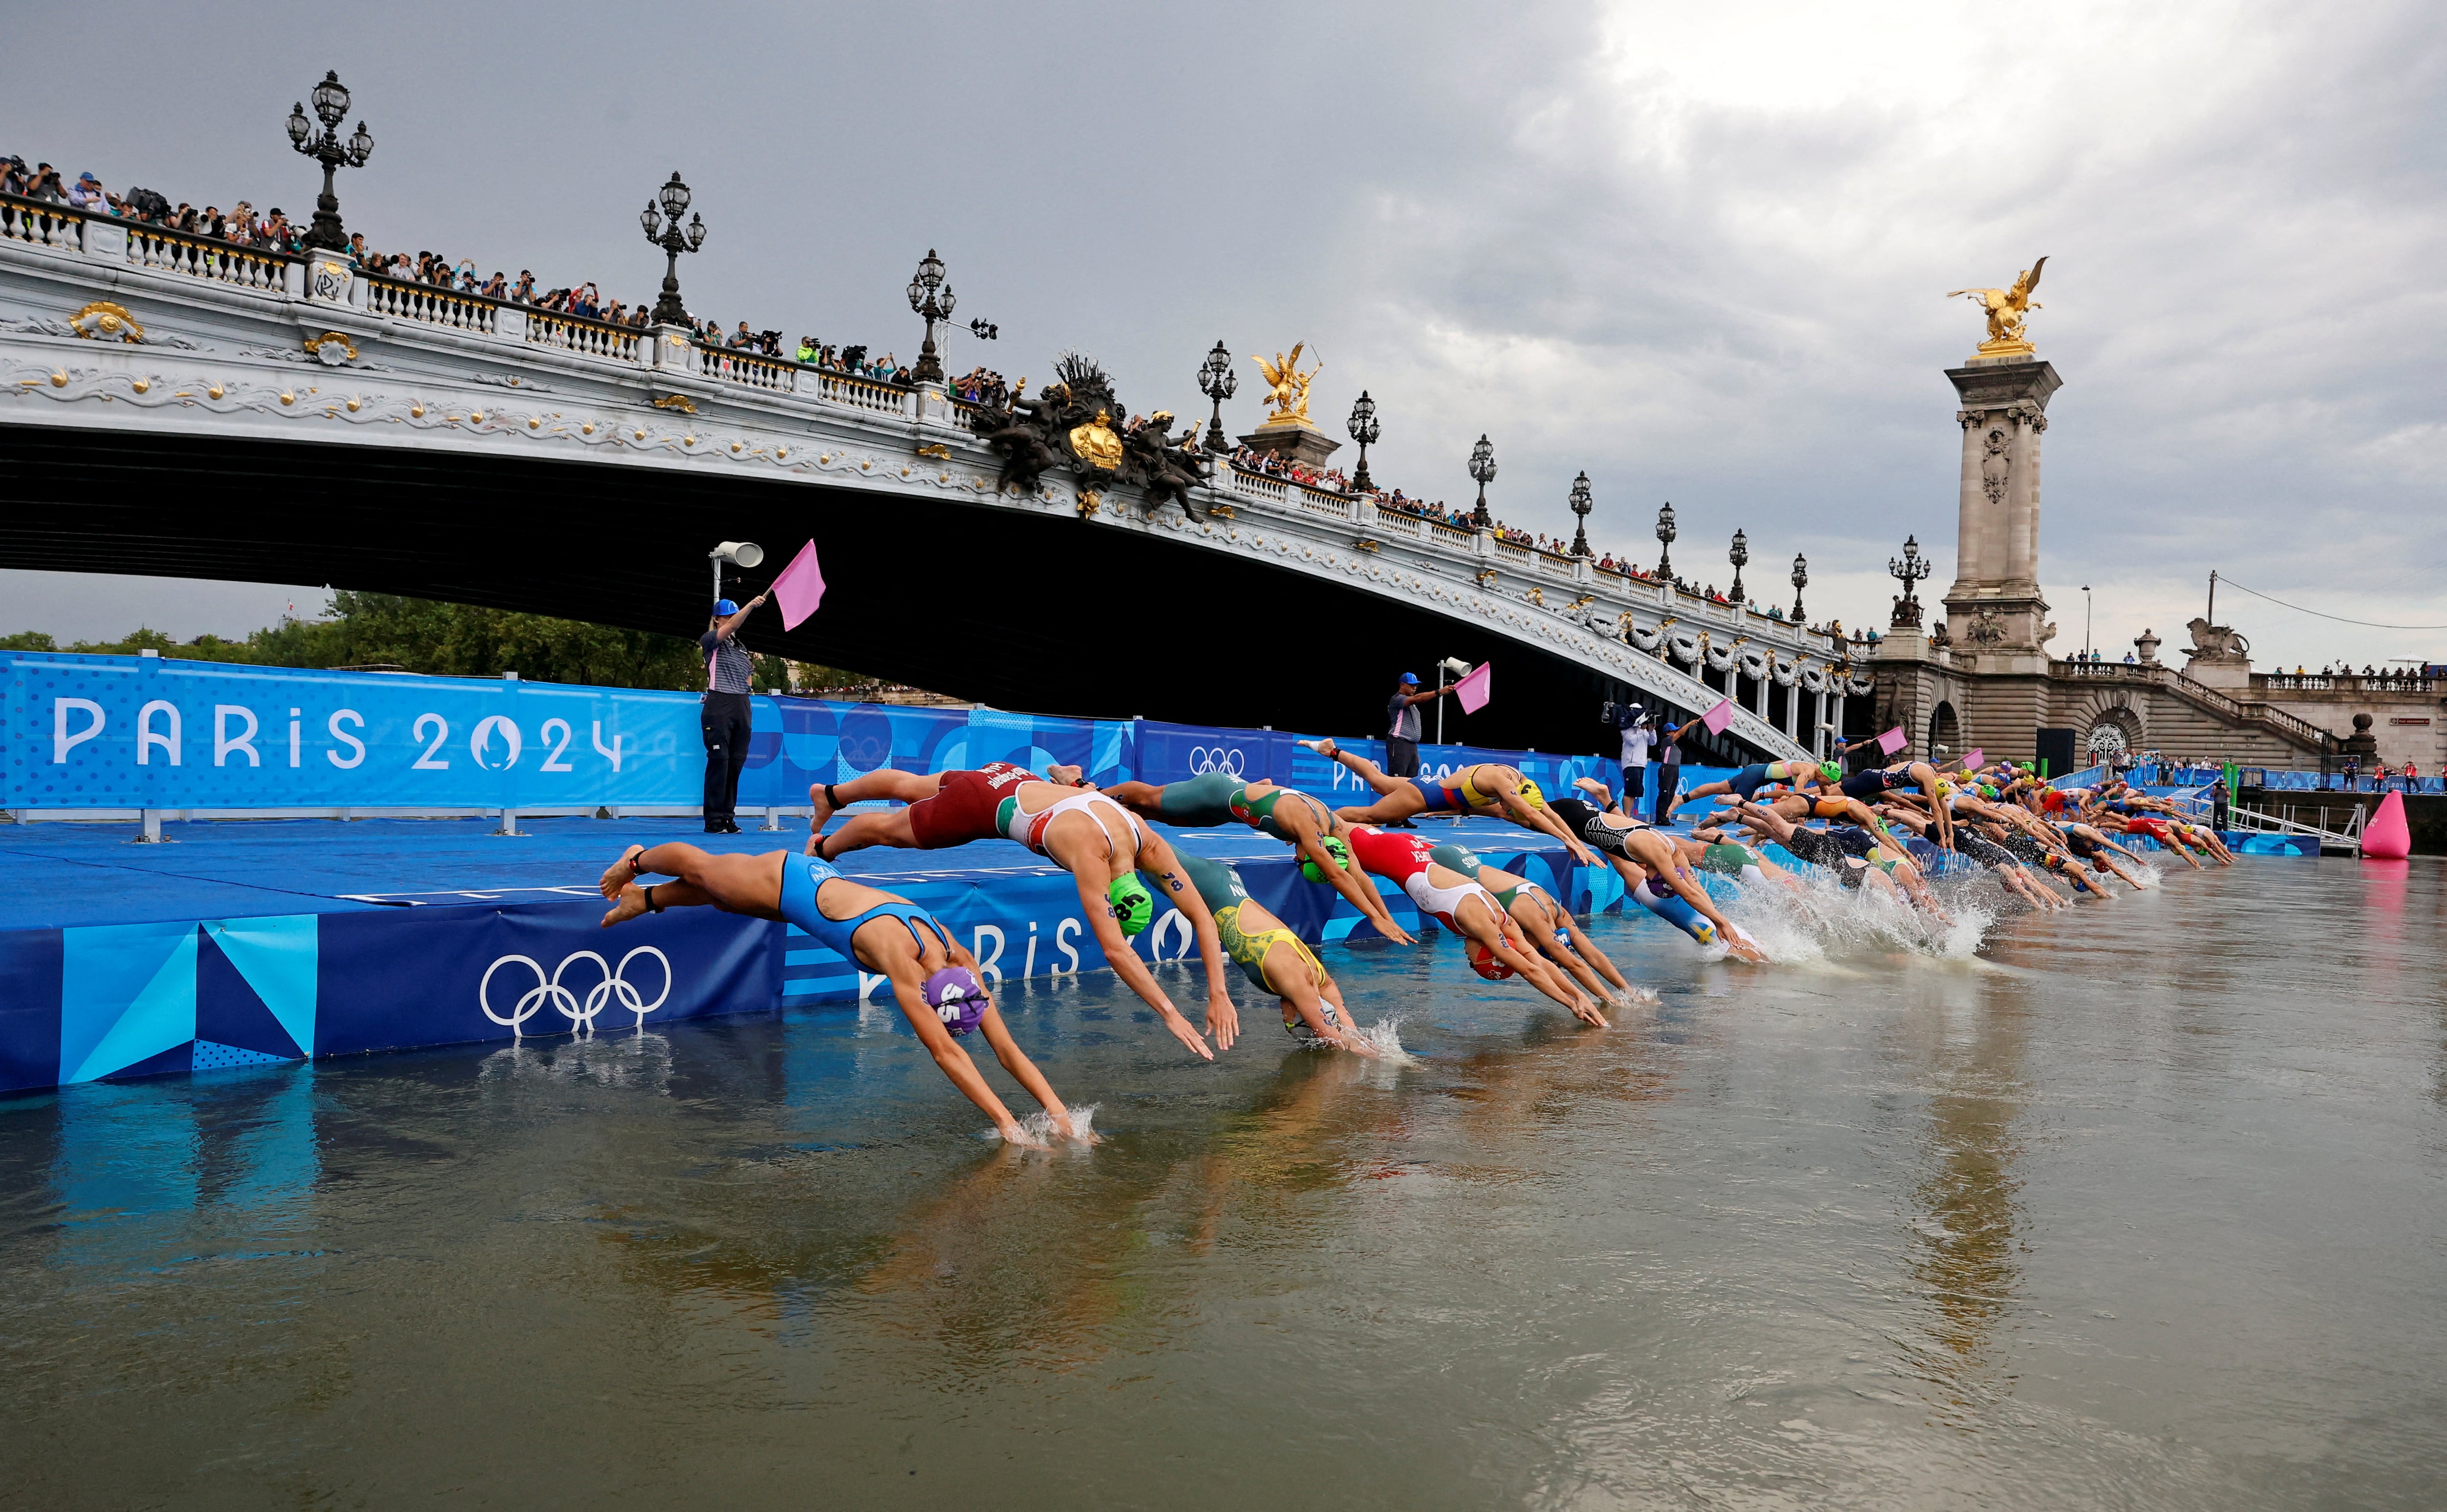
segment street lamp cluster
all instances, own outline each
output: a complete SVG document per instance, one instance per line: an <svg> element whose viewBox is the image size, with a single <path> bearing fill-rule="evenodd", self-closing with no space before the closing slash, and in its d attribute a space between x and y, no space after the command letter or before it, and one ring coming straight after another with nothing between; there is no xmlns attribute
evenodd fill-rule
<svg viewBox="0 0 2447 1512"><path fill-rule="evenodd" d="M317 134L306 115L304 102L295 104L286 124L294 149L323 163L323 184L311 228L302 241L310 249L344 251L349 247L334 189L334 172L340 165L362 167L369 159L375 143L362 120L351 136L343 142L337 132L351 105L351 93L337 79L335 70L328 70L326 80L315 85L309 95L323 129Z"/></svg>
<svg viewBox="0 0 2447 1512"><path fill-rule="evenodd" d="M682 324L689 318L680 297L675 258L683 252L693 253L700 250L708 231L699 216L692 216L684 228L679 217L688 213L692 193L675 169L667 183L649 200L640 215L640 222L648 240L667 252L667 271L651 317L655 324Z"/></svg>

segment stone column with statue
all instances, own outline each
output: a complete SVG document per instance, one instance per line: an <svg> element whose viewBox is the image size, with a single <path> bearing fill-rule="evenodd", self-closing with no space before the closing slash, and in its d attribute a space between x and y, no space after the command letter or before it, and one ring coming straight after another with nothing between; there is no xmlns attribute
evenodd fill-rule
<svg viewBox="0 0 2447 1512"><path fill-rule="evenodd" d="M1297 343L1287 356L1279 350L1272 362L1261 356L1253 357L1266 382L1271 411L1255 431L1241 436L1242 444L1320 471L1339 444L1316 425L1309 417L1309 385L1322 367L1321 361L1304 371L1298 367L1306 343Z"/></svg>
<svg viewBox="0 0 2447 1512"><path fill-rule="evenodd" d="M1948 293L1976 299L1985 311L1987 337L1963 367L1946 371L1962 401L1956 419L1963 431L1957 577L1944 596L1952 643L1973 671L2045 675L2048 641L2055 633L2038 579L2041 444L2049 399L2062 383L2052 365L2039 358L2025 332L2025 321L2045 260L2042 256L2007 289L1965 289Z"/></svg>

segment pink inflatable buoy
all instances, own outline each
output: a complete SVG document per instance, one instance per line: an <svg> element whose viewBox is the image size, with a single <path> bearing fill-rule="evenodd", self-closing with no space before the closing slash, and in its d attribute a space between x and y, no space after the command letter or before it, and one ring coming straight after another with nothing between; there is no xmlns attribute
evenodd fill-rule
<svg viewBox="0 0 2447 1512"><path fill-rule="evenodd" d="M2362 857L2371 860L2402 860L2410 856L2410 833L2401 792L2390 791L2385 797L2364 827L2362 839Z"/></svg>

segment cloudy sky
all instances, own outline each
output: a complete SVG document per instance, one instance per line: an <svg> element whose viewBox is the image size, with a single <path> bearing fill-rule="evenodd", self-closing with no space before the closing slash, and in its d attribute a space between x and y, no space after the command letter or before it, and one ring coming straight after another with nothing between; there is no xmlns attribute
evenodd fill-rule
<svg viewBox="0 0 2447 1512"><path fill-rule="evenodd" d="M370 167L344 175L344 213L374 241L649 298L661 271L635 213L673 167L686 175L712 235L682 274L693 309L912 356L919 332L900 291L929 246L949 262L961 311L999 323L999 342L958 341L947 360L1038 378L1065 347L1103 358L1130 406L1204 413L1193 373L1218 336L1242 356L1304 340L1324 358L1316 412L1331 424L1364 386L1381 407L1380 481L1459 501L1470 443L1489 433L1503 469L1489 497L1510 522L1568 535L1567 486L1585 468L1598 500L1592 541L1648 555L1659 502L1678 506L1677 566L1723 584L1723 540L1749 532L1755 592L1809 554L1812 614L1883 620L1886 559L1914 532L1951 576L1959 437L1946 379L1982 334L1976 310L1940 296L2050 258L2030 333L2064 378L2049 429L2041 566L2066 654L2080 647L2087 583L2097 643L2118 655L2146 624L2179 645L2212 568L2259 592L2355 620L2447 626L2447 20L2436 6L1459 5L534 7L324 9L308 26L233 26L219 13L82 8L46 14L44 48L107 68L21 68L0 108L8 149L184 198L310 209L316 173L289 151L280 120L326 67L337 67L379 143ZM242 633L299 595L291 589L0 572L0 631ZM2382 631L2313 618L2222 589L2218 615L2252 636L2262 663L2447 655L2447 630ZM1261 384L1247 361L1226 424L1253 425ZM103 79L142 82L142 108L100 108Z"/></svg>

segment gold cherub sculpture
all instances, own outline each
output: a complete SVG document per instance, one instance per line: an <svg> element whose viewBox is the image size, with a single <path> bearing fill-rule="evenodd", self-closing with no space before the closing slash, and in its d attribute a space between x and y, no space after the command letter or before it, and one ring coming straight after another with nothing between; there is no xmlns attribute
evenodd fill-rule
<svg viewBox="0 0 2447 1512"><path fill-rule="evenodd" d="M1978 348L1980 357L2030 354L2034 349L2023 333L2027 311L2044 308L2030 300L2047 258L2043 255L2030 268L2022 272L2010 289L1976 288L1949 291L1945 297L1966 296L1980 301L1986 314L1987 339Z"/></svg>
<svg viewBox="0 0 2447 1512"><path fill-rule="evenodd" d="M1309 425L1308 405L1310 385L1316 373L1321 369L1321 361L1305 372L1298 371L1297 365L1305 344L1297 343L1287 357L1279 350L1271 364L1262 356L1253 356L1268 385L1273 411L1261 425L1268 426L1286 425Z"/></svg>

